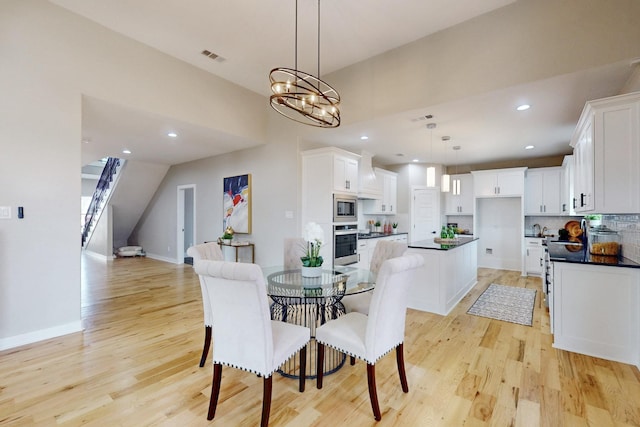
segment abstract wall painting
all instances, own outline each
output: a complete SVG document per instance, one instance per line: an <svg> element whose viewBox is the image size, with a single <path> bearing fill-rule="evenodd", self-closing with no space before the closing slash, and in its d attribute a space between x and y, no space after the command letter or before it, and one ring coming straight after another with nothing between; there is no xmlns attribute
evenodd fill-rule
<svg viewBox="0 0 640 427"><path fill-rule="evenodd" d="M237 176L223 178L223 208L224 212L223 229L231 226L235 233L251 233L251 174L246 174Z"/></svg>

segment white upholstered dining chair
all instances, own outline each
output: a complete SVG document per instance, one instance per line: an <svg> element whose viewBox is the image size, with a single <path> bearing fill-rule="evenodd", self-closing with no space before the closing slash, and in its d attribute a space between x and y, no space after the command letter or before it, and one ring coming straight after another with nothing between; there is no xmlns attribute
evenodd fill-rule
<svg viewBox="0 0 640 427"><path fill-rule="evenodd" d="M373 293L368 315L356 312L351 312L328 322L316 329L317 352L317 388L322 389L323 374L321 367L324 360L325 345L354 357L366 361L369 393L374 416L378 422L381 418L375 380L375 364L382 357L395 348L396 352L396 361L403 392L408 393L408 386L404 364L403 348L408 291L409 286L418 267L422 266L424 262L423 256L416 254L411 254L387 260L382 264Z"/></svg>
<svg viewBox="0 0 640 427"><path fill-rule="evenodd" d="M380 240L376 245L370 261L369 270L377 275L381 267L382 263L388 259L399 257L403 255L407 249L407 242ZM354 311L359 313L368 314L372 296L372 292L364 292L362 293L345 296L341 301L345 307L347 313Z"/></svg>
<svg viewBox="0 0 640 427"><path fill-rule="evenodd" d="M305 256L306 250L306 241L302 238L285 238L284 243L284 254L283 259L284 265L284 269L287 270L299 269L302 265L301 257Z"/></svg>
<svg viewBox="0 0 640 427"><path fill-rule="evenodd" d="M212 420L215 415L220 389L223 365L255 373L263 377L263 398L261 426L266 427L268 423L271 403L272 375L283 363L300 351L300 365L299 390L303 393L306 376L306 346L310 339L310 329L306 327L278 321L271 320L266 285L261 267L256 264L201 260L194 263L196 273L200 275L206 288L213 315L213 338L215 343L213 351L213 375L211 395L207 419Z"/></svg>
<svg viewBox="0 0 640 427"><path fill-rule="evenodd" d="M211 343L212 325L212 315L206 288L205 287L202 278L200 277L200 284L202 297L205 332L204 344L199 366L204 367ZM194 263L200 260L216 260L220 261L224 259L220 246L214 242L209 242L192 246L187 249L187 255L193 258Z"/></svg>

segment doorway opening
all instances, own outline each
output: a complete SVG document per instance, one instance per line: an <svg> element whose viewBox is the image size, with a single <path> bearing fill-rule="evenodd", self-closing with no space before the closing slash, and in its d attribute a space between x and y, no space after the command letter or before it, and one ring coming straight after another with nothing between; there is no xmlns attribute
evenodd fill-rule
<svg viewBox="0 0 640 427"><path fill-rule="evenodd" d="M194 245L196 240L196 228L195 224L196 218L196 213L195 199L196 187L194 183L189 185L181 185L177 187L177 230L176 257L177 263L182 264L182 263L193 264L193 260L187 256L186 252L189 247Z"/></svg>

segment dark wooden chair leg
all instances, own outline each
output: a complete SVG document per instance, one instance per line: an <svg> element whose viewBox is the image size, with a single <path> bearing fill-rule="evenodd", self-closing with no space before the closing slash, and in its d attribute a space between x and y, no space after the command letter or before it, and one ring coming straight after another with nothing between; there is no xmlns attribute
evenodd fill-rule
<svg viewBox="0 0 640 427"><path fill-rule="evenodd" d="M261 427L268 427L270 411L272 392L272 380L273 376L272 375L267 378L264 378L263 385L263 402L261 423Z"/></svg>
<svg viewBox="0 0 640 427"><path fill-rule="evenodd" d="M370 398L375 420L380 422L381 418L381 414L379 406L376 388L375 375L375 365L367 363L367 374Z"/></svg>
<svg viewBox="0 0 640 427"><path fill-rule="evenodd" d="M304 392L305 387L306 375L306 362L307 346L305 345L300 351L300 365L299 386L299 390L300 392Z"/></svg>
<svg viewBox="0 0 640 427"><path fill-rule="evenodd" d="M350 365L353 365L351 366L355 365L356 359L354 356L350 356Z"/></svg>
<svg viewBox="0 0 640 427"><path fill-rule="evenodd" d="M317 342L317 361L316 372L317 386L317 390L322 388L323 375L324 353L325 349L323 344Z"/></svg>
<svg viewBox="0 0 640 427"><path fill-rule="evenodd" d="M202 354L199 366L203 367L206 361L210 346L211 340L212 331L212 327L210 326L205 326L205 334L204 345Z"/></svg>
<svg viewBox="0 0 640 427"><path fill-rule="evenodd" d="M212 385L212 389L211 393L210 402L207 419L211 420L214 418L217 406L218 398L220 390L221 379L222 365L220 364L214 364Z"/></svg>
<svg viewBox="0 0 640 427"><path fill-rule="evenodd" d="M399 374L403 392L406 393L409 391L408 386L405 370L403 352L403 342L396 347L396 357L398 369Z"/></svg>

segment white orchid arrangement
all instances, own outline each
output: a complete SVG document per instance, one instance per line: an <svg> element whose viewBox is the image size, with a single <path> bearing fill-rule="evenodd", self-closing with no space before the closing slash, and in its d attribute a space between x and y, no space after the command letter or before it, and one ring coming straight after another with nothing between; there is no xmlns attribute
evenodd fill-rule
<svg viewBox="0 0 640 427"><path fill-rule="evenodd" d="M304 267L320 267L323 262L323 258L320 254L320 249L324 242L324 232L320 225L314 222L311 222L306 225L305 229L304 238L307 243L306 252L305 256L301 257L301 260Z"/></svg>

